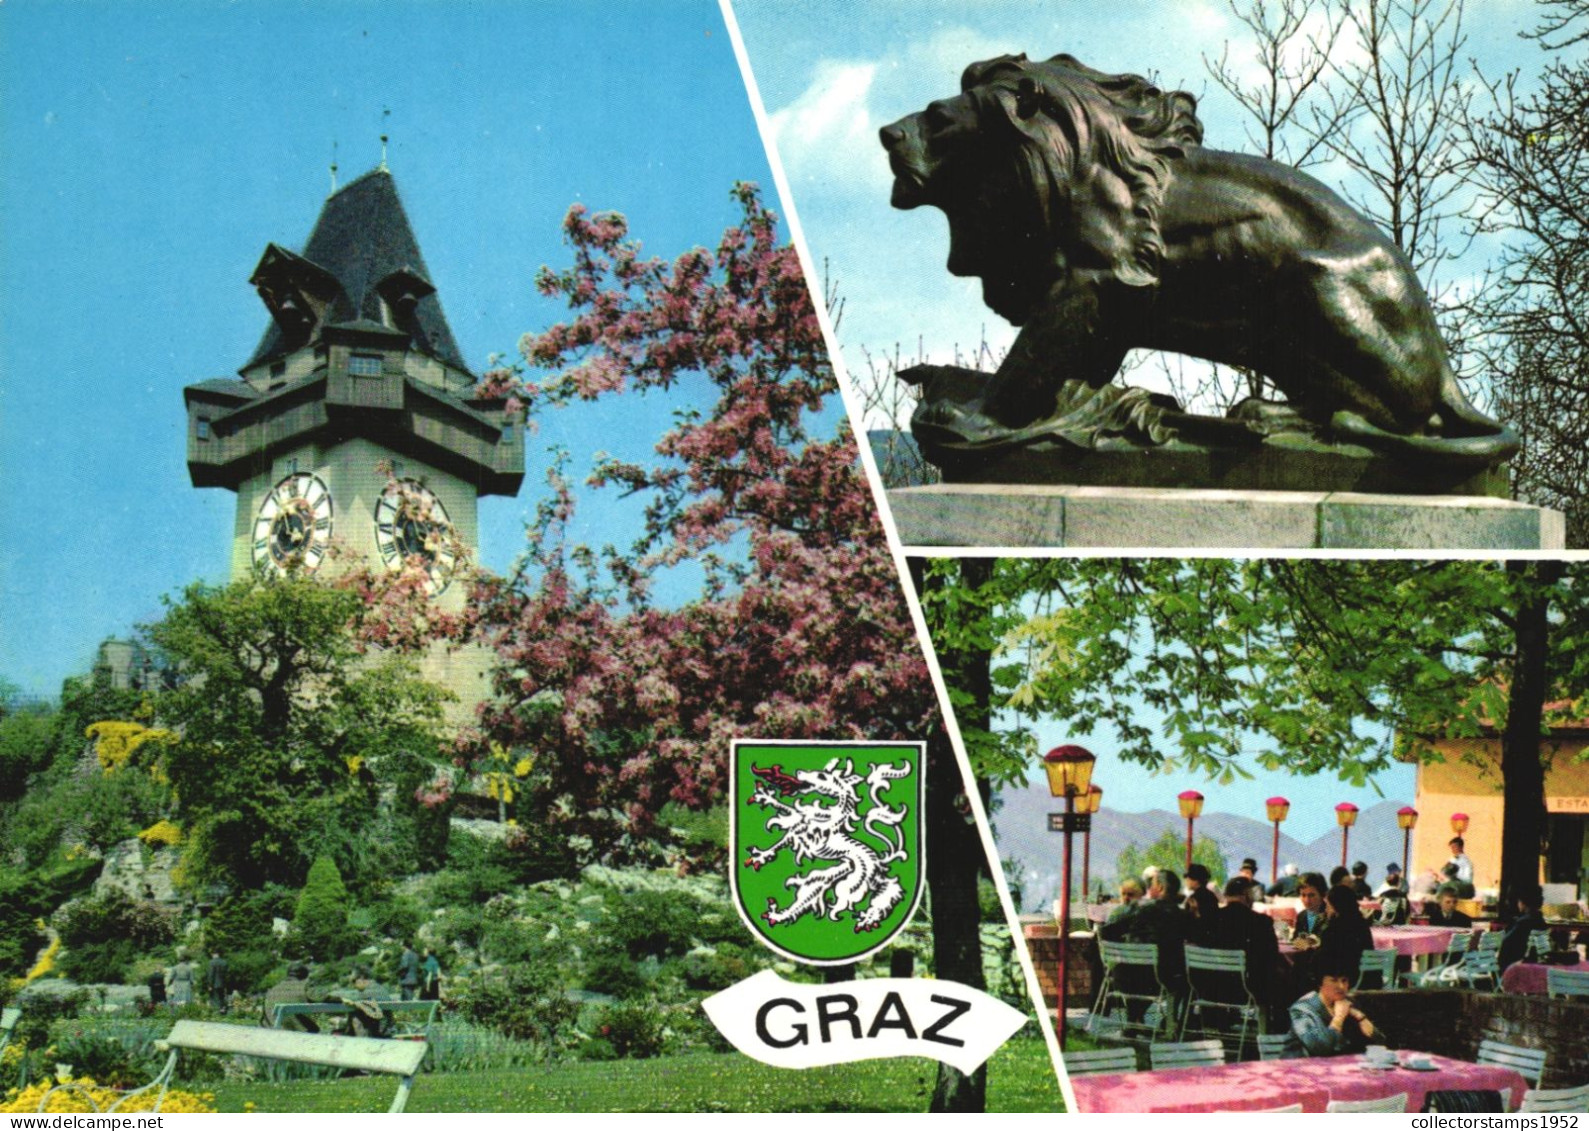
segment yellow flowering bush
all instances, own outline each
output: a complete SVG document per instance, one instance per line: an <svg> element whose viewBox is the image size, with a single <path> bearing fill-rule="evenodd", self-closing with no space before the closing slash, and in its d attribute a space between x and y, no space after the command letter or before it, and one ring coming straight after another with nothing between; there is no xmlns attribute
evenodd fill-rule
<svg viewBox="0 0 1589 1131"><path fill-rule="evenodd" d="M140 748L149 742L166 743L176 740L173 732L158 728L147 727L139 723L110 720L95 723L86 728L86 735L95 740L96 756L106 772L111 773L128 763Z"/></svg>
<svg viewBox="0 0 1589 1131"><path fill-rule="evenodd" d="M107 1110L121 1098L122 1093L99 1085L89 1077L71 1080L75 1087L61 1088L50 1094L44 1110L53 1113L84 1113ZM53 1080L42 1080L22 1089L9 1089L0 1105L0 1113L29 1113L37 1111L41 1102L55 1085ZM196 1093L172 1089L167 1091L161 1106L161 1113L214 1113L214 1093ZM118 1111L125 1112L147 1112L152 1110L159 1095L159 1089L151 1089L127 1101Z"/></svg>
<svg viewBox="0 0 1589 1131"><path fill-rule="evenodd" d="M139 838L145 843L150 845L159 844L169 846L176 846L182 842L183 835L179 826L166 819L162 819L138 834Z"/></svg>

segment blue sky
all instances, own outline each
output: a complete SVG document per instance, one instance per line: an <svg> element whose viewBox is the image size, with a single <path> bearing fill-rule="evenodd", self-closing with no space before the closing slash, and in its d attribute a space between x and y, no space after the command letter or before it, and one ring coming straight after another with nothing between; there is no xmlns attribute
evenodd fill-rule
<svg viewBox="0 0 1589 1131"><path fill-rule="evenodd" d="M1244 121L1233 100L1208 79L1203 59L1217 57L1238 31L1225 0L991 0L983 3L882 1L861 6L829 0L737 0L734 7L813 259L826 264L846 302L838 333L849 370L865 372L867 352L947 361L985 341L997 351L1014 338L1010 328L981 304L979 281L952 278L944 268L948 230L940 212L925 208L903 213L888 206L891 176L876 134L880 127L958 90L960 73L969 62L1021 51L1036 59L1067 52L1098 69L1148 74L1163 86L1196 93L1210 147L1244 149ZM1403 766L1380 776L1374 789L1352 790L1332 778L1301 779L1267 773L1252 781L1217 785L1174 771L1155 776L1118 758L1109 733L1074 734L1062 720L1041 720L1037 727L1040 748L1079 741L1100 756L1098 774L1109 804L1131 811L1170 807L1180 790L1196 787L1208 796L1208 810L1262 816L1264 798L1280 792L1295 802L1286 832L1306 840L1334 826L1333 804L1348 799L1366 808L1384 797L1412 801L1415 772ZM1474 56L1487 74L1540 66L1542 52L1516 35L1538 17L1532 0L1487 0L1467 5L1465 57ZM1482 244L1450 274L1477 273L1494 244ZM1319 178L1339 185L1339 170L1313 168ZM1231 58L1237 66L1251 66L1238 49Z"/></svg>
<svg viewBox="0 0 1589 1131"><path fill-rule="evenodd" d="M738 215L728 190L740 178L771 186L767 163L715 3L381 0L116 3L13 0L0 6L0 311L0 530L0 675L34 694L54 695L63 676L85 670L99 640L160 616L160 598L196 579L226 580L235 495L190 487L185 464L183 386L234 372L250 355L269 317L246 280L268 241L301 249L329 189L334 142L343 184L379 164L382 127L391 135L388 160L464 358L477 370L562 314L532 289L538 266L568 264L558 225L571 202L625 212L649 251L670 258L696 244L711 246ZM598 448L643 460L671 416L657 398L550 414L530 442L526 484L518 499L482 501L482 562L504 570L522 545L522 520L544 485L545 447L566 444L581 474ZM586 501L581 536L594 543L632 541L640 505L603 493Z"/></svg>

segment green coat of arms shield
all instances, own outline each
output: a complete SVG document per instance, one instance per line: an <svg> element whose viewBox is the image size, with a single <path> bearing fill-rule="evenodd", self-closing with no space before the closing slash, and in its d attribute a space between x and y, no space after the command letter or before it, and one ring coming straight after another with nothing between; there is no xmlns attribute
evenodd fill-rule
<svg viewBox="0 0 1589 1131"><path fill-rule="evenodd" d="M885 947L909 922L920 900L925 873L922 828L925 745L911 742L834 742L742 739L732 744L733 768L730 878L740 916L765 946L789 958L813 965L838 965L857 961Z"/></svg>

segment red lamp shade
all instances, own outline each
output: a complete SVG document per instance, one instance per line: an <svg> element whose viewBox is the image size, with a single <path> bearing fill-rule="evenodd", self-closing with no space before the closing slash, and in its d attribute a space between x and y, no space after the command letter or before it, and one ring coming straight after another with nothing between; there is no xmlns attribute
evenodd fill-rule
<svg viewBox="0 0 1589 1131"><path fill-rule="evenodd" d="M1450 822L1452 830L1455 835L1460 836L1465 832L1469 824L1469 816L1464 813L1453 813L1450 818Z"/></svg>
<svg viewBox="0 0 1589 1131"><path fill-rule="evenodd" d="M1088 787L1087 791L1077 799L1076 808L1077 813L1092 814L1097 813L1101 807L1101 799L1103 791L1098 785L1093 784Z"/></svg>
<svg viewBox="0 0 1589 1131"><path fill-rule="evenodd" d="M1397 819L1398 827L1404 830L1410 830L1415 828L1419 815L1417 810L1410 806L1404 806L1397 811Z"/></svg>
<svg viewBox="0 0 1589 1131"><path fill-rule="evenodd" d="M1359 809L1355 804L1348 802L1342 802L1335 807L1338 825L1342 827L1350 827L1354 825L1358 815Z"/></svg>
<svg viewBox="0 0 1589 1131"><path fill-rule="evenodd" d="M1290 805L1289 800L1283 797L1277 796L1269 798L1266 802L1267 819L1272 822L1280 822L1287 818Z"/></svg>
<svg viewBox="0 0 1589 1131"><path fill-rule="evenodd" d="M1201 814L1205 798L1201 793L1194 790L1187 790L1178 795L1179 810L1182 817L1188 819L1195 819Z"/></svg>
<svg viewBox="0 0 1589 1131"><path fill-rule="evenodd" d="M1092 753L1077 745L1063 745L1050 750L1043 758L1052 796L1058 797L1086 795L1089 791L1091 775L1096 759Z"/></svg>

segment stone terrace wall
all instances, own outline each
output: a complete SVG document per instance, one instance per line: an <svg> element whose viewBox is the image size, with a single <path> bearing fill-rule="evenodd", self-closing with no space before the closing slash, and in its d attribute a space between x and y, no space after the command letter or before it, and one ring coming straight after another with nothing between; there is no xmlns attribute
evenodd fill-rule
<svg viewBox="0 0 1589 1131"><path fill-rule="evenodd" d="M1525 1048L1542 1048L1548 1051L1543 1087L1575 1087L1589 1082L1589 1002L1551 999L1542 996L1475 993L1455 989L1358 994L1363 1010L1384 1031L1388 1044L1469 1060L1475 1059L1480 1041L1490 1039Z"/></svg>

